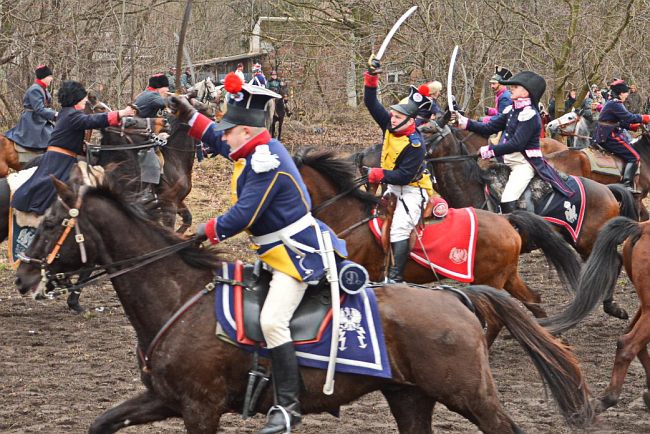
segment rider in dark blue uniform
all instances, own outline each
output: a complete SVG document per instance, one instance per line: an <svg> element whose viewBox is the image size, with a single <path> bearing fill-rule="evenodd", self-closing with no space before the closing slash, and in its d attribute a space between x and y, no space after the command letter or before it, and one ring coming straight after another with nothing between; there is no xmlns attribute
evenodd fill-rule
<svg viewBox="0 0 650 434"><path fill-rule="evenodd" d="M639 166L640 156L630 143L629 137L623 130L636 130L640 123L650 124L650 115L632 114L626 108L624 103L629 94L629 88L625 82L619 79L610 84L611 93L611 99L606 102L599 116L597 125L594 134L594 141L602 147L620 157L625 163L622 182L630 190L634 191L634 179Z"/></svg>

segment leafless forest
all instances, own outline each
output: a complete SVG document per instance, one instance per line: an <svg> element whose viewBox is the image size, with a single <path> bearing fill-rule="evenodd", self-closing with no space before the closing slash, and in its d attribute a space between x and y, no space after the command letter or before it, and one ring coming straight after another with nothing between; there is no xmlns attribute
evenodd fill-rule
<svg viewBox="0 0 650 434"><path fill-rule="evenodd" d="M637 83L643 98L650 95L647 63L650 55L644 37L650 31L650 2L646 0L398 0L387 2L364 0L232 0L227 2L195 0L185 45L192 61L247 52L259 17L283 17L263 22L260 33L261 44L273 66L278 68L291 87L295 108L304 111L308 119L335 120L345 108L360 98L364 65L370 53L377 49L391 25L413 3L420 7L398 32L384 59L385 70L400 73L397 84L384 80L385 98L399 96L408 84L437 79L445 83L449 56L454 45L461 45L465 74L458 74L453 91L460 99L467 93L469 110L478 113L492 98L487 82L495 64L505 65L516 71L529 68L544 74L549 84L546 100L554 93L557 101L563 101L566 90L573 86L586 93L585 81L602 84L616 76ZM19 115L22 93L32 79L33 67L46 62L54 71L55 79L76 79L101 92L103 100L120 106L142 90L150 73L166 71L175 61L177 46L174 34L179 32L186 1L155 0L0 0L0 114L5 124L12 124ZM580 67L584 57L585 75Z"/></svg>

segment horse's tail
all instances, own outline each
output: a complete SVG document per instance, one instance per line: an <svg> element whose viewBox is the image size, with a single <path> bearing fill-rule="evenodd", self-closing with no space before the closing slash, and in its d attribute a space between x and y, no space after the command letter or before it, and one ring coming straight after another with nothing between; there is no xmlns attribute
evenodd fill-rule
<svg viewBox="0 0 650 434"><path fill-rule="evenodd" d="M637 208L636 202L631 192L621 184L609 184L607 186L614 196L619 203L620 209L620 216L626 217L636 221L640 220L639 219L639 211Z"/></svg>
<svg viewBox="0 0 650 434"><path fill-rule="evenodd" d="M539 323L545 327L552 333L560 333L577 325L586 315L590 313L616 283L620 268L620 258L617 251L617 246L631 236L636 237L640 236L641 228L637 222L625 217L616 217L608 222L600 232L590 256L583 270L574 300L560 313L544 319L540 319Z"/></svg>
<svg viewBox="0 0 650 434"><path fill-rule="evenodd" d="M561 414L570 425L582 427L590 424L594 416L594 412L589 400L589 392L586 382L576 358L569 348L551 335L534 321L514 300L511 296L504 291L499 291L487 286L469 286L463 289L475 305L479 315L483 317L496 317L502 322L531 358L540 375L549 388L559 407Z"/></svg>
<svg viewBox="0 0 650 434"><path fill-rule="evenodd" d="M507 216L509 221L518 231L522 239L522 245L532 242L536 246L541 249L548 261L557 271L559 276L565 287L569 289L572 294L578 286L581 267L581 261L576 252L548 222L539 216L527 211L515 211Z"/></svg>

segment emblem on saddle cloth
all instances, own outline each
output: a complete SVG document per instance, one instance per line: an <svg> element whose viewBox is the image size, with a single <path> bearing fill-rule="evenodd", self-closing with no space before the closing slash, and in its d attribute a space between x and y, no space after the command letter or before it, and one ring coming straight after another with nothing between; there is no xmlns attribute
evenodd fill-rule
<svg viewBox="0 0 650 434"><path fill-rule="evenodd" d="M453 263L457 264L461 264L466 262L468 258L468 253L467 249L452 247L449 254L449 258Z"/></svg>
<svg viewBox="0 0 650 434"><path fill-rule="evenodd" d="M366 332L362 325L362 313L357 309L349 307L343 307L340 312L339 339L339 351L344 352L348 347L346 346L347 340L346 332L356 332L356 336L358 343L358 348L363 349L367 347L366 338Z"/></svg>
<svg viewBox="0 0 650 434"><path fill-rule="evenodd" d="M564 206L565 210L564 214L567 222L572 224L577 220L578 216L575 205L573 205L568 201L564 201Z"/></svg>

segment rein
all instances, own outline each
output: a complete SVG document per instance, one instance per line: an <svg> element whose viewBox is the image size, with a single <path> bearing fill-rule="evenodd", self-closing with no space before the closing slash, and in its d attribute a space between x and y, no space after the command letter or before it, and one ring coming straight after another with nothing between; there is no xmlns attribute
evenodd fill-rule
<svg viewBox="0 0 650 434"><path fill-rule="evenodd" d="M564 130L567 127L576 124L581 120L581 116L577 115L575 119L564 123L558 123L558 127L557 127L559 131L561 136L570 137L574 137L584 139L591 140L591 137L578 134L574 132L568 132Z"/></svg>
<svg viewBox="0 0 650 434"><path fill-rule="evenodd" d="M315 207L311 209L312 214L316 214L317 212L321 211L334 203L340 199L346 196L361 186L366 184L368 180L368 176L363 176L352 181L352 186L340 193L324 201Z"/></svg>

